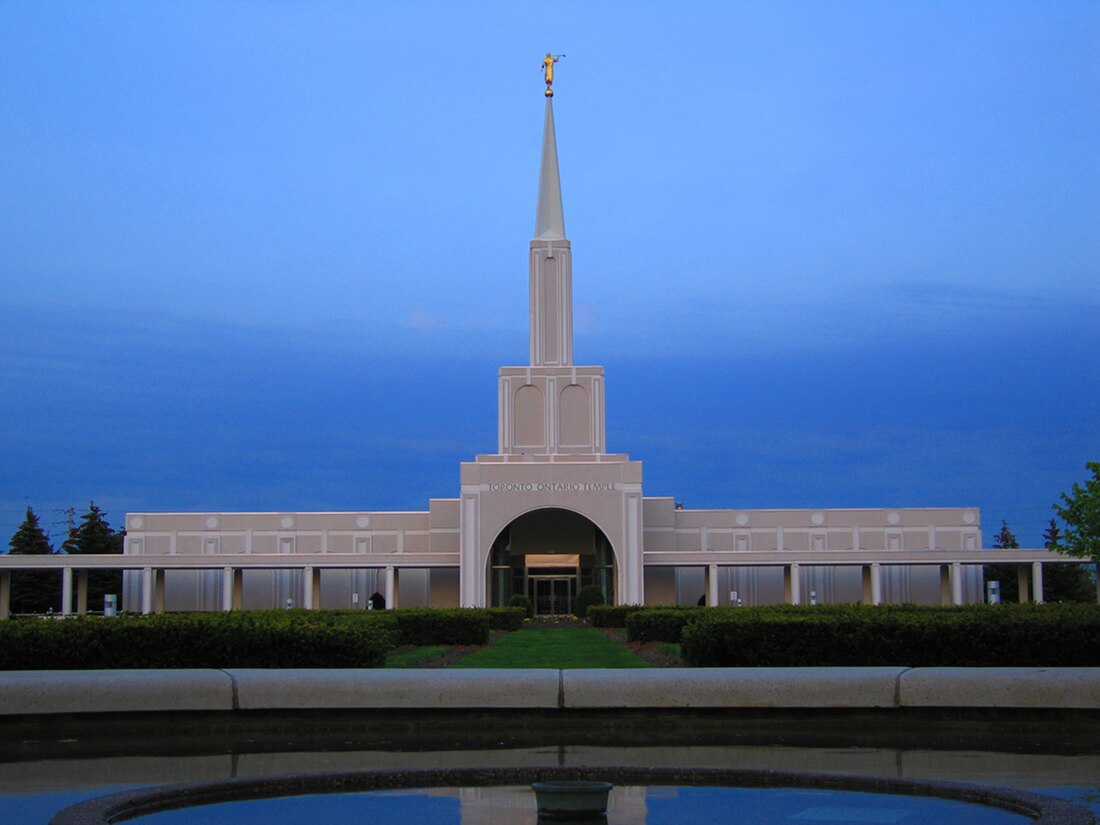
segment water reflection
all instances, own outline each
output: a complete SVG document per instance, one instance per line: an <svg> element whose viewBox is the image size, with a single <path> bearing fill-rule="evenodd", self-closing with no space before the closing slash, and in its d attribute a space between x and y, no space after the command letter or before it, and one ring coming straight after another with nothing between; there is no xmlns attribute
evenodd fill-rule
<svg viewBox="0 0 1100 825"><path fill-rule="evenodd" d="M394 751L323 751L175 756L109 756L73 759L44 759L0 763L0 794L42 792L266 776L306 772L330 772L400 768L435 768L610 765L614 766L684 766L840 773L973 782L1028 789L1039 785L1095 787L1100 776L1100 739L1095 752L1072 754L970 750L938 751L893 749L736 746L675 746L626 748L591 746L554 746L500 750Z"/></svg>
<svg viewBox="0 0 1100 825"><path fill-rule="evenodd" d="M616 787L612 792L606 817L572 822L539 818L532 791L526 787L492 787L311 796L241 802L167 812L132 820L137 825L189 825L200 820L206 825L260 825L278 821L282 825L315 825L319 822L399 823L406 825L581 825L681 825L686 822L702 825L736 822L740 825L760 825L783 821L825 821L835 823L884 823L903 822L907 825L941 825L945 822L979 825L1024 825L1030 818L993 808L934 798L818 790L693 787Z"/></svg>

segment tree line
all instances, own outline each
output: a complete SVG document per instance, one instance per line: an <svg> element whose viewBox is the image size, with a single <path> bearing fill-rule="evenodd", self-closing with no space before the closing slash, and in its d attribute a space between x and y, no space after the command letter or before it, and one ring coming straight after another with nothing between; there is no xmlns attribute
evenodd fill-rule
<svg viewBox="0 0 1100 825"><path fill-rule="evenodd" d="M1059 502L1053 503L1053 509L1065 525L1065 530L1060 529L1057 518L1051 518L1044 534L1044 546L1050 550L1081 558L1094 564L1100 563L1100 462L1087 462L1085 468L1093 474L1083 485L1075 482L1069 493L1063 493ZM1089 602L1097 599L1096 571L1088 565L1045 565L1043 570L1044 600ZM1018 601L1019 593L1017 565L988 565L983 568L986 581L1000 581L1001 601ZM993 537L993 549L1014 549L1020 546L1006 520L1002 520L1001 528Z"/></svg>
<svg viewBox="0 0 1100 825"><path fill-rule="evenodd" d="M1043 566L1043 590L1044 602L1090 602L1096 599L1095 581L1089 565L1053 564ZM983 566L985 582L998 581L1000 585L1000 597L1002 602L1016 602L1019 598L1019 567L1013 564L997 564ZM1053 517L1044 533L1044 548L1065 553L1064 536ZM1001 529L994 535L992 547L996 549L1019 549L1019 543L1006 521L1002 520Z"/></svg>
<svg viewBox="0 0 1100 825"><path fill-rule="evenodd" d="M79 523L70 526L60 547L56 549L51 545L49 534L42 528L39 518L31 507L27 507L24 521L10 539L8 552L15 555L80 554L122 554L125 530L114 531L107 520L107 514L91 501L88 510L81 517ZM11 592L10 609L13 614L58 612L61 608L61 576L58 570L12 570L11 575ZM121 571L97 570L88 572L88 610L102 611L104 594L113 593L121 597L122 579Z"/></svg>

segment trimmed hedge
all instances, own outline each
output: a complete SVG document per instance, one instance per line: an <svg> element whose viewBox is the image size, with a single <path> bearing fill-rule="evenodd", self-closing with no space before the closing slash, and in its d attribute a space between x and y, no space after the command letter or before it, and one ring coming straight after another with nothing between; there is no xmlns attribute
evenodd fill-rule
<svg viewBox="0 0 1100 825"><path fill-rule="evenodd" d="M588 608L586 619L589 624L594 627L625 627L628 615L646 609L640 605L594 605Z"/></svg>
<svg viewBox="0 0 1100 825"><path fill-rule="evenodd" d="M579 590L573 606L575 615L581 619L585 618L588 610L594 606L604 605L606 601L603 593L598 586L592 585L585 585Z"/></svg>
<svg viewBox="0 0 1100 825"><path fill-rule="evenodd" d="M508 631L519 629L526 615L522 608L469 609L414 609L390 610L285 610L179 613L143 616L125 615L114 618L84 616L52 619L28 618L0 622L0 670L47 669L293 667L382 667L386 653L396 647L487 643L490 628Z"/></svg>
<svg viewBox="0 0 1100 825"><path fill-rule="evenodd" d="M632 612L626 616L627 639L631 642L668 642L677 643L681 641L683 629L691 621L695 621L708 607L684 607L652 608Z"/></svg>
<svg viewBox="0 0 1100 825"><path fill-rule="evenodd" d="M872 607L856 605L714 609L702 611L684 626L681 653L689 666L770 667L807 666L934 666L989 667L999 666L1100 667L1100 605L1052 604L1048 605L978 605L954 608L921 607L909 605Z"/></svg>
<svg viewBox="0 0 1100 825"><path fill-rule="evenodd" d="M77 617L50 620L34 618L0 622L0 670L139 668L220 668L243 667L269 668L382 667L385 655L397 639L395 624L383 615L352 621L342 616L302 611L252 611L225 613L177 613L151 616Z"/></svg>
<svg viewBox="0 0 1100 825"><path fill-rule="evenodd" d="M387 611L396 618L401 644L417 646L436 645L458 645L485 644L489 639L490 619L488 611L484 609L466 609L460 608L448 609L412 608Z"/></svg>
<svg viewBox="0 0 1100 825"><path fill-rule="evenodd" d="M534 612L534 605L530 598L523 594L513 594L508 601L508 607L519 607L525 610L527 618L533 618Z"/></svg>
<svg viewBox="0 0 1100 825"><path fill-rule="evenodd" d="M527 612L522 606L515 607L489 608L485 610L489 618L489 629L509 632L521 629L524 621L527 617Z"/></svg>

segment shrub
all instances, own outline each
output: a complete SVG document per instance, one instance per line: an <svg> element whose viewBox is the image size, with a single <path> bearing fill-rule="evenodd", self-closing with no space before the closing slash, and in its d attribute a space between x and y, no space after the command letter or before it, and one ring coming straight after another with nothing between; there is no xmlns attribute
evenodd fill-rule
<svg viewBox="0 0 1100 825"><path fill-rule="evenodd" d="M489 618L489 625L491 630L497 630L509 632L521 629L524 620L527 616L526 610L522 607L514 607L490 608L485 611Z"/></svg>
<svg viewBox="0 0 1100 825"><path fill-rule="evenodd" d="M28 619L0 623L0 670L41 669L296 667L380 667L396 636L386 622L372 619L354 622L305 611L264 611L224 613L178 613L152 616L96 617L74 617L54 620Z"/></svg>
<svg viewBox="0 0 1100 825"><path fill-rule="evenodd" d="M1011 605L940 608L908 605L868 607L857 605L846 606L720 609L708 609L684 627L682 645L684 661L691 666L958 666L963 667L1030 666L1094 667L1100 664L1100 605L1058 604L1054 605Z"/></svg>
<svg viewBox="0 0 1100 825"><path fill-rule="evenodd" d="M508 607L520 607L524 609L528 618L534 617L534 606L531 600L525 594L514 594L509 598Z"/></svg>
<svg viewBox="0 0 1100 825"><path fill-rule="evenodd" d="M494 609L411 609L380 611L318 611L296 610L243 611L223 613L176 613L142 616L56 618L52 620L32 618L0 622L0 670L105 668L370 667L383 666L386 652L401 644L418 646L486 643L490 626L506 630L519 629L525 614L521 608Z"/></svg>
<svg viewBox="0 0 1100 825"><path fill-rule="evenodd" d="M656 641L677 643L681 641L682 632L687 623L699 617L708 608L690 607L671 608L650 608L630 613L626 619L627 639L632 642L647 642Z"/></svg>
<svg viewBox="0 0 1100 825"><path fill-rule="evenodd" d="M598 586L592 585L587 585L579 589L574 605L574 613L578 618L585 619L590 607L604 604L606 600L602 592Z"/></svg>
<svg viewBox="0 0 1100 825"><path fill-rule="evenodd" d="M625 627L628 616L633 613L645 609L642 605L594 605L588 608L586 619L592 627Z"/></svg>
<svg viewBox="0 0 1100 825"><path fill-rule="evenodd" d="M451 609L413 608L389 611L395 616L400 635L400 644L417 646L484 644L488 640L490 621L487 610L457 608Z"/></svg>

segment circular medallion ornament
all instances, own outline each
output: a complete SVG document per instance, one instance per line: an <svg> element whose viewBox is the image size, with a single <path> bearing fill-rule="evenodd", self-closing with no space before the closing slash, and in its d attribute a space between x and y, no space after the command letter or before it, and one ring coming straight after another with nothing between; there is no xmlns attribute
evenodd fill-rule
<svg viewBox="0 0 1100 825"><path fill-rule="evenodd" d="M290 528L294 526L294 518L288 515L282 517L280 521L280 526L285 529Z"/></svg>
<svg viewBox="0 0 1100 825"><path fill-rule="evenodd" d="M368 527L370 522L369 517L365 516L357 516L355 523L358 528L364 528Z"/></svg>
<svg viewBox="0 0 1100 825"><path fill-rule="evenodd" d="M976 519L976 514L972 511L966 511L963 515L963 519L966 524L971 524L975 523Z"/></svg>
<svg viewBox="0 0 1100 825"><path fill-rule="evenodd" d="M213 516L208 516L205 520L204 524L207 529L214 529L218 527L218 521L217 517Z"/></svg>
<svg viewBox="0 0 1100 825"><path fill-rule="evenodd" d="M824 514L820 513L814 513L811 517L811 521L813 525L822 525L825 520Z"/></svg>
<svg viewBox="0 0 1100 825"><path fill-rule="evenodd" d="M887 522L891 525L897 525L900 521L900 515L896 512L890 512L887 517Z"/></svg>
<svg viewBox="0 0 1100 825"><path fill-rule="evenodd" d="M735 518L736 524L740 526L744 526L748 524L749 518L747 514L743 513L739 513Z"/></svg>
<svg viewBox="0 0 1100 825"><path fill-rule="evenodd" d="M140 529L144 527L144 518L140 516L135 516L130 518L130 525L132 529Z"/></svg>

